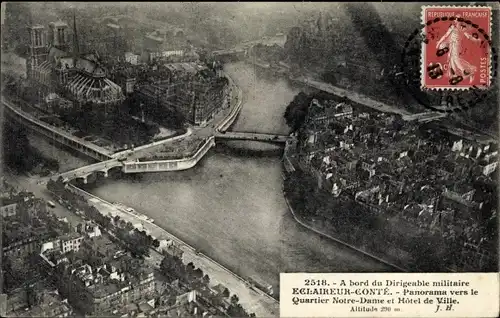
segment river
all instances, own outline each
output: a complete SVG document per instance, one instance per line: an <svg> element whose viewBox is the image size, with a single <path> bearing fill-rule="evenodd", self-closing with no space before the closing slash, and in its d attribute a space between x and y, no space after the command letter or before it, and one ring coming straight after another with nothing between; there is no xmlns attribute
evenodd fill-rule
<svg viewBox="0 0 500 318"><path fill-rule="evenodd" d="M277 291L280 272L355 272L390 271L388 267L359 253L309 231L296 223L288 210L282 192L281 162L279 156L237 155L232 150L217 148L210 151L198 165L190 170L178 172L146 174L135 180L131 178L117 180L107 179L90 189L92 193L109 201L118 201L154 218L156 223L198 249L244 277L255 276L273 285ZM252 131L274 133L287 133L288 129L282 117L286 106L298 92L283 81L269 80L258 77L251 66L241 63L226 65L226 71L243 90L244 104L237 121L232 129L236 131ZM257 149L268 149L276 146L253 142L232 142L230 146Z"/></svg>

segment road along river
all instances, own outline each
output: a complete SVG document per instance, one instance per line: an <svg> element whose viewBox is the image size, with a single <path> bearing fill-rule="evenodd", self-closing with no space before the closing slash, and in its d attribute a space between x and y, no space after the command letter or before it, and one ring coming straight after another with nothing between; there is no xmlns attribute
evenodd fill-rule
<svg viewBox="0 0 500 318"><path fill-rule="evenodd" d="M243 277L254 276L273 285L274 289L279 292L279 272L354 272L391 271L388 267L370 258L321 236L303 227L294 220L288 209L281 190L282 182L280 156L247 156L237 155L226 147L212 149L193 169L185 171L144 174L140 178L104 179L86 190L110 202L120 202L153 218L157 224ZM250 131L270 133L288 133L283 117L286 106L298 92L292 88L284 81L269 80L258 77L252 66L242 63L227 65L226 70L243 91L244 105L233 129L239 131ZM264 150L274 149L278 146L252 142L227 142L230 147ZM62 165L60 171L70 170Z"/></svg>

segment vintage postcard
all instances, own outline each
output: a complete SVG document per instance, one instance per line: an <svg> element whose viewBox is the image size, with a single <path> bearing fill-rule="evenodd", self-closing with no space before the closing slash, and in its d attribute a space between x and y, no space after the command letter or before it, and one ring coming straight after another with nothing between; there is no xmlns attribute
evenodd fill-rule
<svg viewBox="0 0 500 318"><path fill-rule="evenodd" d="M322 2L5 2L1 2L0 221L0 317L125 317L129 318L208 317L498 317L500 305L498 189L499 136L498 56L499 4L495 2L448 3Z"/></svg>

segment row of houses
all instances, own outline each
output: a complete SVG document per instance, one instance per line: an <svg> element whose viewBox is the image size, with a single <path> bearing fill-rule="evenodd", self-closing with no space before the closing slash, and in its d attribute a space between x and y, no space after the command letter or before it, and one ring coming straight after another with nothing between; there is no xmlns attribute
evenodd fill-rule
<svg viewBox="0 0 500 318"><path fill-rule="evenodd" d="M174 63L166 64L161 67L163 78L150 83L144 83L137 88L138 97L146 104L154 105L155 107L174 108L180 111L184 116L187 122L194 125L203 126L221 109L228 106L229 99L231 93L228 80L219 73L200 64L192 62L193 63Z"/></svg>
<svg viewBox="0 0 500 318"><path fill-rule="evenodd" d="M353 113L352 109L337 102L320 102L313 100L303 127L299 133L297 148L299 165L317 179L318 188L326 189L335 196L345 193L375 209L380 213L389 211L411 215L422 215L424 210L436 211L452 209L454 218L470 220L475 223L478 219L479 211L487 200L487 192L473 189L473 183L479 180L490 180L498 165L498 153L496 144L483 144L467 142L461 139L442 138L438 141L427 138L425 131L415 124L402 121L397 115L379 114Z"/></svg>

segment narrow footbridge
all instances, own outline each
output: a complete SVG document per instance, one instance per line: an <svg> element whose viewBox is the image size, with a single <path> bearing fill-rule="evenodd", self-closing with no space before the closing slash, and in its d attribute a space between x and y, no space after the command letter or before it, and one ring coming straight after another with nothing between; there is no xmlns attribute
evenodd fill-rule
<svg viewBox="0 0 500 318"><path fill-rule="evenodd" d="M85 184L87 183L87 179L91 174L96 173L101 173L104 177L108 177L108 173L110 169L117 167L123 167L123 163L116 159L109 160L100 162L90 165L79 168L66 172L54 176L50 179L57 180L61 177L65 183L74 179L82 179Z"/></svg>
<svg viewBox="0 0 500 318"><path fill-rule="evenodd" d="M273 143L286 143L291 137L287 135L274 134L270 134L251 132L228 132L224 133L219 133L215 135L216 139L223 140L238 140L259 141Z"/></svg>
<svg viewBox="0 0 500 318"><path fill-rule="evenodd" d="M423 123L433 121L447 116L447 113L434 111L429 111L431 112L426 112L415 114L407 115L403 115L403 119L407 121L417 121L421 123Z"/></svg>
<svg viewBox="0 0 500 318"><path fill-rule="evenodd" d="M231 49L227 50L220 50L214 51L211 53L215 56L226 55L245 54L246 52L246 50L244 49Z"/></svg>
<svg viewBox="0 0 500 318"><path fill-rule="evenodd" d="M223 50L213 51L211 55L217 59L224 61L237 61L245 59L247 55L247 50L243 49L233 49L229 50Z"/></svg>

